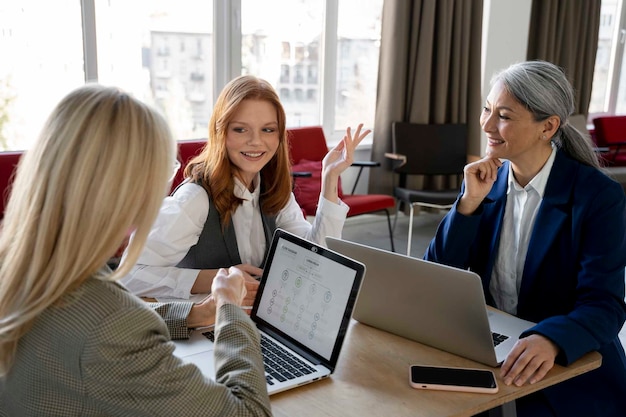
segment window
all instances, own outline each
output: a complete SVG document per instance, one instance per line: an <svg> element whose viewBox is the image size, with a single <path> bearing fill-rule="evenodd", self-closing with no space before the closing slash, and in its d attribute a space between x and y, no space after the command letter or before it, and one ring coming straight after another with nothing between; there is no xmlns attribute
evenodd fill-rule
<svg viewBox="0 0 626 417"><path fill-rule="evenodd" d="M325 16L324 2L317 0L295 0L291 1L277 0L241 0L241 28L242 44L241 59L243 63L254 62L243 67L241 73L255 75L268 81L280 94L286 113L288 126L309 125L322 124L321 103L317 101L301 101L302 91L295 91L303 82L303 65L321 66L320 61L310 62L306 52L311 43L319 43L323 35ZM267 53L262 56L256 56L244 45L262 43ZM314 88L318 89L322 86L318 83ZM298 18L287 18L283 16L290 16Z"/></svg>
<svg viewBox="0 0 626 417"><path fill-rule="evenodd" d="M373 127L377 80L382 6L383 0L297 0L286 2L282 0L241 0L242 32L242 62L248 63L256 59L255 64L244 65L242 73L256 75L267 80L279 91L285 107L288 126L313 125L322 124L327 132L336 132L336 140L341 137L347 126L354 126L360 122L369 127ZM254 56L244 45L262 43L268 52L263 56ZM282 15L299 17L296 19L284 19ZM306 95L302 88L306 84ZM283 13L276 13L279 8Z"/></svg>
<svg viewBox="0 0 626 417"><path fill-rule="evenodd" d="M289 60L290 58L291 53L290 44L289 42L283 42L282 47L283 45L283 52L281 58L285 60Z"/></svg>
<svg viewBox="0 0 626 417"><path fill-rule="evenodd" d="M318 80L318 70L317 66L311 65L310 64L307 68L307 83L310 84L317 84Z"/></svg>
<svg viewBox="0 0 626 417"><path fill-rule="evenodd" d="M288 127L321 124L327 132L336 132L339 139L347 126L361 122L373 127L380 33L380 22L383 0L239 0L190 0L164 1L142 0L30 0L1 3L0 8L0 48L3 58L0 62L0 150L28 149L53 106L71 90L88 81L121 87L147 103L159 108L167 119L177 139L205 137L208 122L216 96L224 84L238 74L253 74L266 79L275 87L285 105Z"/></svg>
<svg viewBox="0 0 626 417"><path fill-rule="evenodd" d="M626 2L618 0L602 0L600 26L591 101L589 108L590 119L603 114L626 114L626 58L624 45L626 40Z"/></svg>
<svg viewBox="0 0 626 417"><path fill-rule="evenodd" d="M296 84L300 84L304 83L304 80L303 69L302 65L296 65L295 68L295 74L294 81Z"/></svg>
<svg viewBox="0 0 626 417"><path fill-rule="evenodd" d="M212 28L213 2L209 0L184 0L156 2L151 0L94 0L97 53L97 72L98 82L108 85L116 85L132 93L143 101L158 107L167 119L177 139L205 137L213 103L212 84L212 49L213 37ZM148 59L143 62L141 51L147 51Z"/></svg>
<svg viewBox="0 0 626 417"><path fill-rule="evenodd" d="M52 2L44 0L27 2L17 1L3 1L0 5L0 108L0 150L28 148L35 140L46 118L58 101L70 91L84 83L83 52L80 3L75 0L61 0ZM59 13L58 9L63 9L63 13Z"/></svg>
<svg viewBox="0 0 626 417"><path fill-rule="evenodd" d="M378 0L344 0L339 2L337 45L336 93L334 114L336 130L343 130L350 125L354 126L359 122L364 122L367 128L373 126L374 122L381 26L382 1Z"/></svg>

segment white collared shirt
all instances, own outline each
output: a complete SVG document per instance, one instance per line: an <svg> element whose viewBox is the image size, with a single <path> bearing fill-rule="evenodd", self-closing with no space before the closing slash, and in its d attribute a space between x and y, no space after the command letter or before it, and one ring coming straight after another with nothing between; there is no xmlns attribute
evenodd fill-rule
<svg viewBox="0 0 626 417"><path fill-rule="evenodd" d="M196 244L203 229L209 212L209 201L205 191L199 184L187 183L180 187L174 195L165 198L136 266L121 281L130 291L139 296L189 298L192 287L200 270L176 267L192 246ZM320 196L318 209L312 225L303 217L301 209L292 193L288 204L276 215L276 227L284 229L292 233L325 246L325 236L340 237L349 208L345 203L334 204ZM255 189L251 192L235 178L234 194L244 200L236 210L232 217L241 263L258 266L262 263L266 245L259 206L260 176L256 176Z"/></svg>
<svg viewBox="0 0 626 417"><path fill-rule="evenodd" d="M519 294L530 236L532 232L536 215L544 195L547 181L555 159L556 150L553 146L552 153L542 168L537 174L525 187L521 187L514 177L511 164L509 163L507 198L500 238L489 287L490 293L493 297L498 308L511 314L516 314Z"/></svg>

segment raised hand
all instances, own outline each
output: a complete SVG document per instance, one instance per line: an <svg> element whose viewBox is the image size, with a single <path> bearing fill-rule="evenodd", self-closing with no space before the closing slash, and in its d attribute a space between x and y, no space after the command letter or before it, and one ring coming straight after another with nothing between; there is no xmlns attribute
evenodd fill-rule
<svg viewBox="0 0 626 417"><path fill-rule="evenodd" d="M351 127L346 128L346 133L341 141L332 149L327 154L323 160L322 167L322 194L327 200L338 203L338 182L339 176L354 162L354 152L359 143L372 131L369 129L362 131L363 124L359 124L353 136Z"/></svg>
<svg viewBox="0 0 626 417"><path fill-rule="evenodd" d="M465 166L464 171L465 190L457 207L457 211L462 214L469 215L475 211L490 191L497 178L497 171L502 166L502 162L496 158L487 157L469 164Z"/></svg>

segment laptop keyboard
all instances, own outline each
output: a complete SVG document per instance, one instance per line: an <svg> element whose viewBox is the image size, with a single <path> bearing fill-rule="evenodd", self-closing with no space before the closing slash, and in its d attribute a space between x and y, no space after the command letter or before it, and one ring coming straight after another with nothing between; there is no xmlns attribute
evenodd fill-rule
<svg viewBox="0 0 626 417"><path fill-rule="evenodd" d="M212 342L214 342L214 331L211 330L211 331L202 332L203 337L204 336Z"/></svg>
<svg viewBox="0 0 626 417"><path fill-rule="evenodd" d="M492 335L494 347L498 345L504 341L509 338L508 336L494 332L492 332Z"/></svg>
<svg viewBox="0 0 626 417"><path fill-rule="evenodd" d="M282 382L315 372L315 369L310 366L300 359L282 348L272 340L261 334L261 349L263 353L265 370L267 374L266 377L268 384L273 385L275 380Z"/></svg>
<svg viewBox="0 0 626 417"><path fill-rule="evenodd" d="M315 372L315 369L291 353L285 350L271 339L267 338L264 334L261 334L261 347L266 375L267 384L273 385L277 381L282 382ZM201 333L214 343L214 331L209 331Z"/></svg>

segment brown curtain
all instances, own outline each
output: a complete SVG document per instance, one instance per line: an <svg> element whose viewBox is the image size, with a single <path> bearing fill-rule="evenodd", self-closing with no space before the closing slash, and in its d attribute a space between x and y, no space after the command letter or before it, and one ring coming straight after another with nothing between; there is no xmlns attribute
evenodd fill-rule
<svg viewBox="0 0 626 417"><path fill-rule="evenodd" d="M483 0L414 0L392 1L386 0L383 7L377 100L372 151L372 160L381 162L385 168L370 176L369 192L392 194L394 179L390 162L386 161L385 152L391 152L391 122L404 121L419 123L468 123L469 129L468 150L469 154L480 154L480 139L479 112L482 101L481 94L481 47Z"/></svg>
<svg viewBox="0 0 626 417"><path fill-rule="evenodd" d="M575 113L588 114L598 42L598 36L600 21L601 0L534 0L532 6L527 59L539 59L549 61L563 68L577 93L576 109Z"/></svg>

